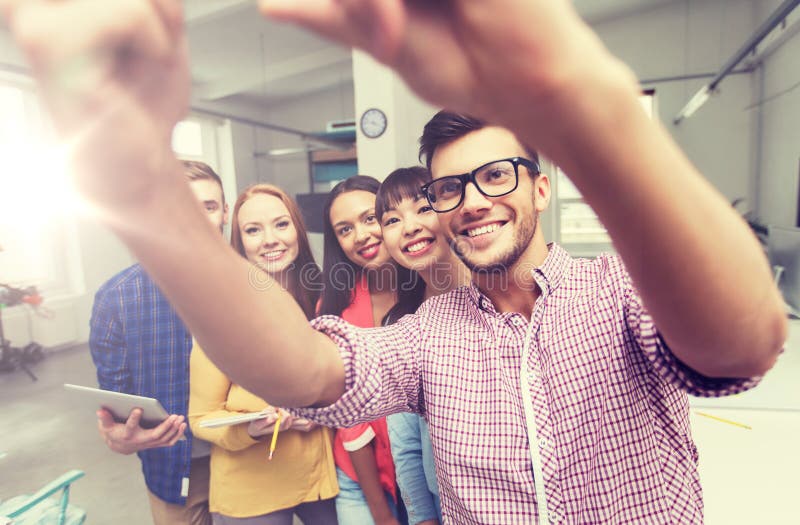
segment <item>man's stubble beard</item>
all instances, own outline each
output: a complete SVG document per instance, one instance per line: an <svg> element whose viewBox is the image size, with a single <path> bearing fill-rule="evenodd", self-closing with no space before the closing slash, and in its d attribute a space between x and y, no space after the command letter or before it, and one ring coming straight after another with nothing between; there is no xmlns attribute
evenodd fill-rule
<svg viewBox="0 0 800 525"><path fill-rule="evenodd" d="M488 264L478 264L469 259L471 248L467 243L460 243L456 242L452 239L448 239L450 246L459 258L471 272L490 273L504 273L517 262L532 241L538 224L539 215L539 211L534 211L533 215L527 220L521 222L517 230L513 231L513 242L511 248L505 253L499 255L498 260Z"/></svg>

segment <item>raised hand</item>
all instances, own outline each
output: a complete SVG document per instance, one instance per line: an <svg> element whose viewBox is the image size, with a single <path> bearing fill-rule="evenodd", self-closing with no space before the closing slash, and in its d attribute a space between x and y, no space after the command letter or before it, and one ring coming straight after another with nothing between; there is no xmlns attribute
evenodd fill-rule
<svg viewBox="0 0 800 525"><path fill-rule="evenodd" d="M149 429L142 428L140 424L142 413L141 409L133 409L125 423L117 423L107 410L101 409L97 411L99 433L109 448L115 452L128 455L146 449L173 446L183 435L187 426L183 416L171 415L155 428Z"/></svg>
<svg viewBox="0 0 800 525"><path fill-rule="evenodd" d="M518 129L522 119L550 116L571 105L589 80L607 81L608 75L618 74L628 82L626 70L608 53L566 0L463 0L441 1L419 0L259 0L260 9L268 16L295 23L341 43L363 49L398 72L418 94L433 104L473 114Z"/></svg>
<svg viewBox="0 0 800 525"><path fill-rule="evenodd" d="M175 0L67 0L58 1L0 0L0 5L12 34L26 56L37 79L43 99L61 136L69 146L79 189L93 202L107 209L142 202L150 197L154 185L153 174L165 175L174 161L170 146L171 133L174 126L187 110L190 84L182 15L182 2Z"/></svg>

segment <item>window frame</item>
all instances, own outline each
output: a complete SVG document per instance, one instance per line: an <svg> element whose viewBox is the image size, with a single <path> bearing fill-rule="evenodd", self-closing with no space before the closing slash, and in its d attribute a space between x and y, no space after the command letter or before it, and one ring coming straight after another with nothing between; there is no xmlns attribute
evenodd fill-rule
<svg viewBox="0 0 800 525"><path fill-rule="evenodd" d="M551 188L551 198L549 218L551 226L552 239L563 247L574 256L592 258L604 252L616 253L611 239L607 242L564 242L562 229L563 219L562 211L565 206L578 203L585 204L585 200L581 197L561 197L559 189L560 175L566 176L558 166L547 159L542 159L543 171L552 174L550 178ZM655 89L643 89L640 98L643 108L651 118L657 119L657 101Z"/></svg>
<svg viewBox="0 0 800 525"><path fill-rule="evenodd" d="M21 260L15 261L17 268L31 267L40 273L31 272L27 275L10 279L6 278L0 268L0 282L19 287L35 286L48 300L79 296L85 293L85 285L76 217L71 213L61 213L47 218L45 222L36 226L37 230L31 233L26 231L25 235L36 235L35 242L25 242L29 246L35 244L36 254L26 251L20 254ZM21 93L24 107L24 118L28 120L30 129L40 133L45 137L52 134L51 128L46 119L36 94L33 79L23 74L0 70L0 85L5 88L16 89ZM8 247L4 246L5 252L0 254L0 259L13 256L8 253ZM29 257L45 262L30 266ZM18 223L12 224L12 228L26 226L22 220Z"/></svg>

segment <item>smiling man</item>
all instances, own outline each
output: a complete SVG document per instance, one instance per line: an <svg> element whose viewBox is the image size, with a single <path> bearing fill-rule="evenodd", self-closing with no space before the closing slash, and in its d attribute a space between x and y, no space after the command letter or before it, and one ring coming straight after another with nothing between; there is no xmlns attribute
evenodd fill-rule
<svg viewBox="0 0 800 525"><path fill-rule="evenodd" d="M425 414L437 463L443 515L457 523L516 523L529 522L580 523L645 522L702 523L702 495L699 485L696 450L690 437L688 395L719 396L738 393L757 384L757 378L720 377L713 371L699 372L702 346L672 348L668 341L685 339L685 333L659 331L619 256L602 255L594 260L572 259L558 244L546 245L538 220L551 198L548 175L540 173L537 153L523 145L513 132L464 115L441 111L426 125L420 147L434 178L422 188L454 250L472 272L474 284L428 300L415 314L381 330L361 331L336 318L319 318L313 325L336 342L345 367L346 389L336 403L325 408L299 410L299 414L329 425L345 425L404 409Z"/></svg>
<svg viewBox="0 0 800 525"><path fill-rule="evenodd" d="M549 177L540 173L538 153L521 145L512 132L500 127L487 127L478 119L441 111L427 124L421 140L420 154L426 158L434 179L422 189L438 217L454 251L473 273L473 281L498 306L502 301L507 305L515 304L512 287L524 291L526 300L518 302L516 310L525 313L532 307L530 292L537 287L529 272L518 271L525 268L530 270L540 265L548 254L539 224L539 216L548 206L550 195Z"/></svg>

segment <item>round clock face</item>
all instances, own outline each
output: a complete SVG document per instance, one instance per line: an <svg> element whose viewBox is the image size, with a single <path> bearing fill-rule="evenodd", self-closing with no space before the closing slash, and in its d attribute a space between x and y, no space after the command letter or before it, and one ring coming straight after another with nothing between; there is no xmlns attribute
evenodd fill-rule
<svg viewBox="0 0 800 525"><path fill-rule="evenodd" d="M380 109L372 108L365 111L362 115L360 121L360 128L364 135L369 138L376 138L380 136L385 132L387 125L387 119L385 114Z"/></svg>

